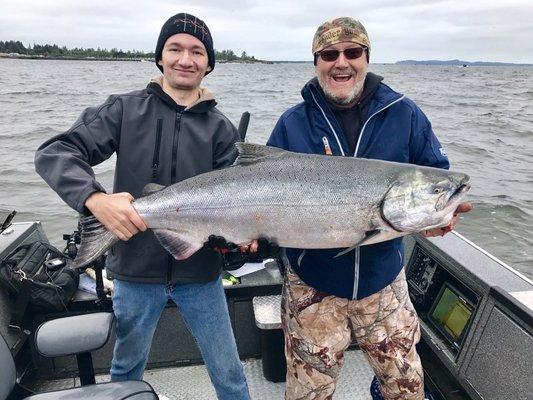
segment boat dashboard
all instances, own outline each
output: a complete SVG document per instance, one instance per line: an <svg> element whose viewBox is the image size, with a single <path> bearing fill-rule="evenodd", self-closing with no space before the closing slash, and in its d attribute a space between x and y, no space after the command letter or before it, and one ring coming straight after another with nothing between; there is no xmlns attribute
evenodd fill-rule
<svg viewBox="0 0 533 400"><path fill-rule="evenodd" d="M533 391L533 282L529 279L456 232L442 237L428 239L417 235L406 238L406 274L412 302L421 320L422 339L419 350L425 370L444 398L499 399L531 399Z"/></svg>

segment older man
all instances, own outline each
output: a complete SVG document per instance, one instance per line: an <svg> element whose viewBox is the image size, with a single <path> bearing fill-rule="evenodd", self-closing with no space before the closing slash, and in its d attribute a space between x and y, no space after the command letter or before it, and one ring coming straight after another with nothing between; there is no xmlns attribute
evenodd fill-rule
<svg viewBox="0 0 533 400"><path fill-rule="evenodd" d="M284 284L282 317L285 336L287 363L286 399L331 399L343 364L345 350L355 337L379 380L376 396L388 399L424 399L423 370L415 348L420 336L418 317L409 299L403 266L403 246L400 238L385 242L361 247L335 258L341 249L319 250L285 249L289 263ZM326 22L317 29L312 46L316 75L302 90L303 102L291 108L281 116L268 141L269 145L296 152L372 158L444 168L450 167L445 151L434 134L427 118L414 102L382 83L383 78L367 71L371 47L367 32L360 22L347 16ZM454 228L456 216L450 226L425 233L429 236L442 235ZM458 212L468 211L472 205L464 203L458 208Z"/></svg>
<svg viewBox="0 0 533 400"><path fill-rule="evenodd" d="M169 298L174 301L198 345L219 399L230 400L250 399L242 365L238 356L220 276L222 262L220 254L205 246L185 261L176 261L161 245L131 204L132 199L141 195L144 186L151 182L166 186L199 174L230 165L238 155L234 143L238 138L237 130L226 117L215 108L216 103L213 94L200 86L203 79L215 67L215 55L212 36L206 24L200 19L187 13L180 13L168 19L162 27L155 50L155 62L162 74L151 81L145 89L111 97L99 107L87 108L70 130L49 140L38 149L35 160L36 169L51 187L73 208L80 212L88 210L108 229L122 240L112 248L107 258L107 274L114 278L113 306L116 319L116 340L111 370L111 380L117 381L142 379L156 325ZM113 194L108 194L97 181L91 167L110 157L115 152L117 156Z"/></svg>

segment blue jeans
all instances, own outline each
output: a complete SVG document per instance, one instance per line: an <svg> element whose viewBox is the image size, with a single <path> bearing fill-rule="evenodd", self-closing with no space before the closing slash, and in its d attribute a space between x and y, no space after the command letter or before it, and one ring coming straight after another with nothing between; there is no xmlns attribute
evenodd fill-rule
<svg viewBox="0 0 533 400"><path fill-rule="evenodd" d="M160 316L169 298L175 302L189 330L195 338L207 368L212 383L220 400L249 400L250 398L242 364L239 359L229 316L226 299L220 277L216 280L206 283L178 284L170 285L129 282L115 279L114 284L113 306L116 319L116 340L110 374L112 381L141 380L143 375L155 329Z"/></svg>

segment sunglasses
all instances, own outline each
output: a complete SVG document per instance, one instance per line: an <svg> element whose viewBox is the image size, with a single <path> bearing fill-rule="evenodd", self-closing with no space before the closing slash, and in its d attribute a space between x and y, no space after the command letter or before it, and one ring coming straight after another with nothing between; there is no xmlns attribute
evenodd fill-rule
<svg viewBox="0 0 533 400"><path fill-rule="evenodd" d="M354 60L360 58L366 49L365 47L354 47L352 48L348 48L340 51L335 49L323 50L317 53L323 61L330 62L337 60L341 52L343 53L345 58L349 60Z"/></svg>

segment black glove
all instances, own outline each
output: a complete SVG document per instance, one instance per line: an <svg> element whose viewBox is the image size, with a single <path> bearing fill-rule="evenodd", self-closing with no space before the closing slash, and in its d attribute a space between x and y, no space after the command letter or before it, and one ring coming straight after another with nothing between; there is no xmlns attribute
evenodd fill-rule
<svg viewBox="0 0 533 400"><path fill-rule="evenodd" d="M239 246L234 243L226 241L226 240L223 236L210 235L204 245L219 253L223 255L232 252L240 252Z"/></svg>
<svg viewBox="0 0 533 400"><path fill-rule="evenodd" d="M257 252L253 253L249 253L250 257L249 262L259 262L265 259L273 258L277 258L280 256L281 250L279 246L275 242L271 242L267 239L263 237L258 239L258 247Z"/></svg>
<svg viewBox="0 0 533 400"><path fill-rule="evenodd" d="M205 245L215 251L221 254L223 264L222 269L226 271L232 271L237 269L243 266L246 262L248 258L246 253L241 252L239 246L234 243L226 241L226 240L223 236L210 235Z"/></svg>
<svg viewBox="0 0 533 400"><path fill-rule="evenodd" d="M279 246L275 242L270 242L265 238L259 238L257 252L252 253L248 250L243 252L236 243L229 242L223 237L220 236L210 235L205 245L218 252L222 255L223 261L223 269L227 271L235 270L239 268L247 262L260 262L264 259L269 258L275 258L279 256L280 252Z"/></svg>

